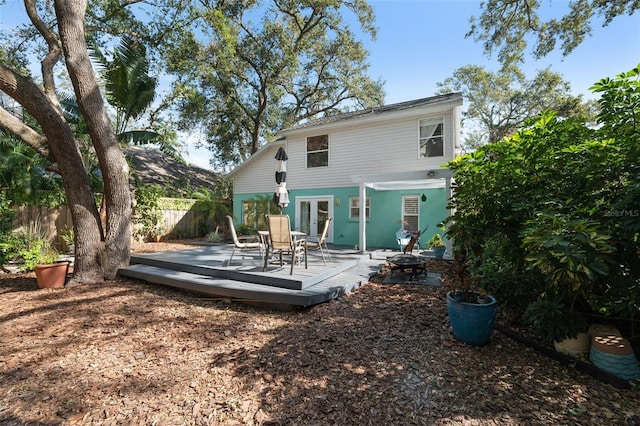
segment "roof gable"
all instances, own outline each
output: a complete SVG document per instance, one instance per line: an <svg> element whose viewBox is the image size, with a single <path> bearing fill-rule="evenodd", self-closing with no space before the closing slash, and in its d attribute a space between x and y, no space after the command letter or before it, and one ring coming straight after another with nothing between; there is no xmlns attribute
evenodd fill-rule
<svg viewBox="0 0 640 426"><path fill-rule="evenodd" d="M457 92L392 104L345 113L333 115L315 119L312 119L283 130L278 134L283 135L314 127L319 127L327 125L356 121L359 119L370 119L377 120L381 116L396 113L401 113L413 110L417 108L452 102L457 102L462 103L462 94Z"/></svg>

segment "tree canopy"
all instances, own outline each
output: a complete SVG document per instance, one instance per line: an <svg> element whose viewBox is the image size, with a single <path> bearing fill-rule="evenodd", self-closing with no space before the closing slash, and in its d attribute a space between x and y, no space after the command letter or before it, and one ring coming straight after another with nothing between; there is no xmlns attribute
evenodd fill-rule
<svg viewBox="0 0 640 426"><path fill-rule="evenodd" d="M197 12L201 17L198 36L172 50L168 61L170 70L178 76L175 93L182 116L183 128L202 128L217 162L222 165L234 164L247 158L272 138L276 132L301 120L346 111L350 108L377 106L383 102L382 83L373 81L367 75L367 52L344 20L344 14L354 14L366 35L375 37L372 8L364 1L308 1L279 0L267 2L221 2L215 5L205 5Z"/></svg>
<svg viewBox="0 0 640 426"><path fill-rule="evenodd" d="M570 83L563 80L561 75L547 69L539 71L533 79L529 80L515 67L504 68L497 72L491 72L480 66L468 65L455 70L452 76L437 84L441 93L448 93L453 91L462 92L467 106L463 114L463 125L466 131L464 145L468 149L474 149L512 134L527 120L547 109L556 110L558 117L580 116L586 118L593 118L594 103L582 102L582 96L574 96L570 94Z"/></svg>
<svg viewBox="0 0 640 426"><path fill-rule="evenodd" d="M483 43L485 53L490 55L497 51L499 61L504 65L524 63L526 49L533 43L532 55L536 58L541 58L553 51L559 43L563 57L569 54L591 33L593 21L599 17L603 19L603 26L609 25L617 16L634 14L640 7L638 0L581 0L568 3L569 11L563 16L542 20L539 13L543 3L539 0L488 0L483 3L484 8L479 17L473 17L470 22L472 26L466 36Z"/></svg>

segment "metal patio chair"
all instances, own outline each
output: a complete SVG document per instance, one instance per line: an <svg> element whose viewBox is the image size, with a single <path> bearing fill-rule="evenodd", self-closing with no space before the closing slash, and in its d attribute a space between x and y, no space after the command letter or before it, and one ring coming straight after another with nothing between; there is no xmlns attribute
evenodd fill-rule
<svg viewBox="0 0 640 426"><path fill-rule="evenodd" d="M333 218L328 218L325 222L323 230L320 236L314 236L306 237L307 251L315 250L319 250L322 256L323 262L326 266L325 253L327 258L331 261L329 250L327 244L327 238L331 223Z"/></svg>
<svg viewBox="0 0 640 426"><path fill-rule="evenodd" d="M262 260L264 255L263 253L264 247L259 236L260 235L248 235L238 236L231 216L227 215L230 230L233 240L234 246L230 257L228 263L229 267L231 264L231 262L236 250L243 252L248 251L258 251L260 255Z"/></svg>
<svg viewBox="0 0 640 426"><path fill-rule="evenodd" d="M267 221L269 232L269 244L267 245L263 270L266 270L270 258L277 252L279 255L279 260L281 267L283 264L283 254L290 255L291 266L290 274L292 276L294 265L298 263L303 259L305 263L305 270L308 266L307 261L306 242L304 238L293 238L291 233L290 220L289 215L267 215Z"/></svg>

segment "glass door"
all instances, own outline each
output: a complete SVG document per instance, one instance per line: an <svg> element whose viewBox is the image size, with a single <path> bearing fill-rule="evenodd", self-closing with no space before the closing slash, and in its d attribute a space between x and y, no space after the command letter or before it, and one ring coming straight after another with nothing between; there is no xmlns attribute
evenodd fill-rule
<svg viewBox="0 0 640 426"><path fill-rule="evenodd" d="M310 236L319 236L322 232L326 222L333 213L333 201L332 197L296 197L297 208L296 211L296 228ZM329 235L329 241L332 241Z"/></svg>

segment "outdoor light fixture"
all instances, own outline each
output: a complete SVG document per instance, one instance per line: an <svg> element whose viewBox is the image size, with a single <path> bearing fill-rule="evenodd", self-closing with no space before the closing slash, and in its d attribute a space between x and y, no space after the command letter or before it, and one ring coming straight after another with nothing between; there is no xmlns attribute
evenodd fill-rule
<svg viewBox="0 0 640 426"><path fill-rule="evenodd" d="M336 206L340 206L341 202L341 201L339 198L335 200L335 204Z"/></svg>
<svg viewBox="0 0 640 426"><path fill-rule="evenodd" d="M426 202L427 200L427 196L424 194L422 194L421 198L422 202Z"/></svg>
<svg viewBox="0 0 640 426"><path fill-rule="evenodd" d="M431 170L427 172L427 177L432 178L436 176L437 174L437 172L433 170Z"/></svg>

